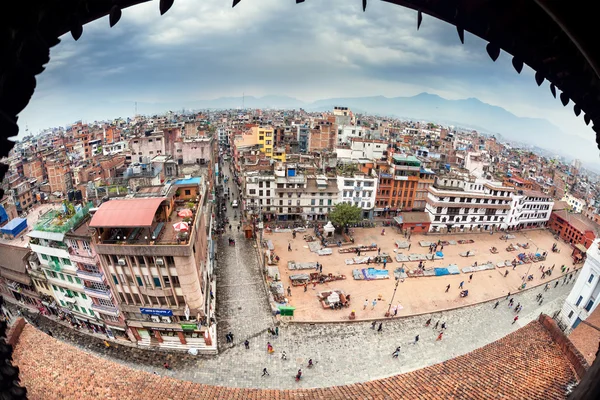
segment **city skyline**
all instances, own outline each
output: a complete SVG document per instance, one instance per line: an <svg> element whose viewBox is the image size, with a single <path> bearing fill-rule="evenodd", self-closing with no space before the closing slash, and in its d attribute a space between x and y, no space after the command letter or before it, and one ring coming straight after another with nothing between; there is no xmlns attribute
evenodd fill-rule
<svg viewBox="0 0 600 400"><path fill-rule="evenodd" d="M307 101L334 97L413 96L422 92L434 93L448 99L477 98L484 102L502 107L520 117L545 118L568 134L576 135L593 142L592 130L551 95L546 83L537 88L531 69L526 66L520 76L513 70L508 53L502 53L496 64L490 60L485 50L485 42L467 33L462 46L453 26L425 15L420 31L416 31L416 12L384 3L372 3L364 14L358 4L308 2L300 5L285 2L267 1L255 5L244 1L232 10L229 4L215 1L204 2L180 1L162 18L152 2L124 10L122 20L111 30L106 17L85 26L83 35L77 44L68 34L64 36L61 44L52 50L52 58L45 73L38 78L38 87L31 103L19 119L22 137L27 126L30 133L83 119L87 121L134 114L135 103L180 102L182 107L194 101L228 96L255 95L285 95Z"/></svg>

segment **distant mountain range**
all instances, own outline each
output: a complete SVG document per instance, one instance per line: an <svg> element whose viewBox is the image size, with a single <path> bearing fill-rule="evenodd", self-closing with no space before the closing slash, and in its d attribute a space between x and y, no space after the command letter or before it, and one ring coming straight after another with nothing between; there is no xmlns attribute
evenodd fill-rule
<svg viewBox="0 0 600 400"><path fill-rule="evenodd" d="M209 100L186 102L185 108L190 109L273 108L279 109L292 108L302 108L308 111L329 111L335 106L348 106L352 111L384 116L391 116L415 120L435 122L474 129L482 133L493 134L507 140L539 147L569 158L578 158L599 168L597 149L591 131L589 140L573 135L568 135L546 119L519 117L500 107L491 105L474 98L455 100L448 100L434 94L422 93L416 96L388 98L384 96L324 99L309 103L288 96L240 97L226 97ZM180 110L182 105L168 104L139 104L144 113L153 112L162 112L166 109Z"/></svg>

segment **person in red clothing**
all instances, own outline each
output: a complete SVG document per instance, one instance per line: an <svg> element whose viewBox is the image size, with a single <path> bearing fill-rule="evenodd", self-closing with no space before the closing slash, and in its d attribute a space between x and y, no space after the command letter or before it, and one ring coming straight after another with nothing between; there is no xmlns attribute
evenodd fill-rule
<svg viewBox="0 0 600 400"><path fill-rule="evenodd" d="M519 318L518 314L517 316L514 317L512 324L516 323L516 322Z"/></svg>

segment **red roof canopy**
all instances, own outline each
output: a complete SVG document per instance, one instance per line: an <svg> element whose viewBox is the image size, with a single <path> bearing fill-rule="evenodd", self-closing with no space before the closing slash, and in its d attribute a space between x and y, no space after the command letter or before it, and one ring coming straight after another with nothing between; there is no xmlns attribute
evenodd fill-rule
<svg viewBox="0 0 600 400"><path fill-rule="evenodd" d="M141 198L113 200L103 203L95 213L90 222L89 227L151 227L156 212L160 205L166 198L162 197L160 198Z"/></svg>

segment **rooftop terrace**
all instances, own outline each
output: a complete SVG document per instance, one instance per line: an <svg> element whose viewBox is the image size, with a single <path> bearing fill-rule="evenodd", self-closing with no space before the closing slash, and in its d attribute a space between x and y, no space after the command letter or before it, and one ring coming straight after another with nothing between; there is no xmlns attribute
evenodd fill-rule
<svg viewBox="0 0 600 400"><path fill-rule="evenodd" d="M92 202L78 208L75 207L71 209L67 206L67 212L64 211L64 206L52 209L41 215L38 221L34 226L33 230L56 233L66 233L71 229L77 227L87 214L92 206Z"/></svg>

